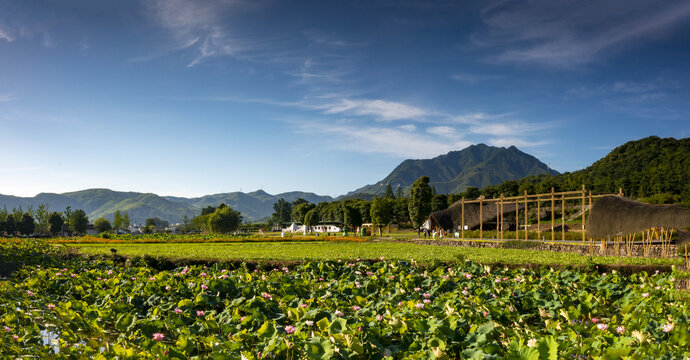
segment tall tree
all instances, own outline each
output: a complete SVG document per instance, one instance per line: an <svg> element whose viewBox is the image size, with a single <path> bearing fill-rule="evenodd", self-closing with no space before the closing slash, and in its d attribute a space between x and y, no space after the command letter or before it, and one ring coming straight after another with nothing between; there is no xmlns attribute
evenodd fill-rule
<svg viewBox="0 0 690 360"><path fill-rule="evenodd" d="M26 235L30 235L34 232L35 228L35 224L34 219L29 213L30 212L25 212L22 216L21 220L17 225L17 230L22 234Z"/></svg>
<svg viewBox="0 0 690 360"><path fill-rule="evenodd" d="M44 204L40 204L34 212L34 216L36 221L36 227L35 231L41 234L45 234L49 232L49 222L50 214L48 205Z"/></svg>
<svg viewBox="0 0 690 360"><path fill-rule="evenodd" d="M305 201L306 202L293 203L291 215L293 221L296 222L304 223L304 218L307 213L316 207L315 205Z"/></svg>
<svg viewBox="0 0 690 360"><path fill-rule="evenodd" d="M408 208L410 219L413 225L418 231L419 235L420 228L423 224L431 210L432 189L429 185L429 177L425 176L422 176L414 182L410 190L410 196L408 202Z"/></svg>
<svg viewBox="0 0 690 360"><path fill-rule="evenodd" d="M274 213L272 215L275 223L280 226L284 223L289 223L291 219L292 205L291 203L282 198L280 198L277 202L273 204Z"/></svg>
<svg viewBox="0 0 690 360"><path fill-rule="evenodd" d="M310 233L311 231L311 227L316 226L319 222L319 214L317 210L316 209L312 209L306 213L304 217L304 225L310 228Z"/></svg>
<svg viewBox="0 0 690 360"><path fill-rule="evenodd" d="M375 197L371 204L371 214L372 226L379 228L379 235L382 236L382 228L390 224L391 218L392 220L393 210L392 201L389 199Z"/></svg>
<svg viewBox="0 0 690 360"><path fill-rule="evenodd" d="M433 196L431 206L431 211L434 212L445 210L448 206L448 196L445 194L438 194Z"/></svg>
<svg viewBox="0 0 690 360"><path fill-rule="evenodd" d="M398 198L399 199L404 197L404 195L402 187L399 184L396 191L396 198Z"/></svg>
<svg viewBox="0 0 690 360"><path fill-rule="evenodd" d="M122 225L123 229L128 230L130 225L131 225L131 221L128 212L124 212L124 214L122 217Z"/></svg>
<svg viewBox="0 0 690 360"><path fill-rule="evenodd" d="M395 199L395 194L394 196L392 188L390 184L387 184L386 190L384 198L389 199Z"/></svg>
<svg viewBox="0 0 690 360"><path fill-rule="evenodd" d="M49 219L50 227L49 229L51 234L55 235L61 233L64 225L64 219L62 218L62 214L58 212L52 212L50 215Z"/></svg>
<svg viewBox="0 0 690 360"><path fill-rule="evenodd" d="M362 225L362 217L359 209L355 207L348 205L343 205L343 213L344 221L343 221L346 225L350 226L351 229L355 230Z"/></svg>
<svg viewBox="0 0 690 360"><path fill-rule="evenodd" d="M86 232L88 224L88 218L86 214L83 210L79 209L72 212L70 211L71 214L69 218L68 224L70 228L75 234L80 235L84 235Z"/></svg>
<svg viewBox="0 0 690 360"><path fill-rule="evenodd" d="M114 216L112 225L116 233L120 234L119 233L123 226L122 221L122 216L119 210L116 210Z"/></svg>

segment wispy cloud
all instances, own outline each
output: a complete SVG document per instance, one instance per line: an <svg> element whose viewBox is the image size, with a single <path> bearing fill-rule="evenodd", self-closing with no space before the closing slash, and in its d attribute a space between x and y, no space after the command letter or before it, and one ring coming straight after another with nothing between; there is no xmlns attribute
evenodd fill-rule
<svg viewBox="0 0 690 360"><path fill-rule="evenodd" d="M486 81L499 79L501 77L498 75L485 74L465 73L456 73L452 75L451 74L451 78L458 81L468 83L477 83Z"/></svg>
<svg viewBox="0 0 690 360"><path fill-rule="evenodd" d="M539 0L526 3L517 3L501 1L486 7L482 16L487 28L471 37L476 44L492 49L498 49L499 53L492 58L496 61L510 63L535 63L558 67L571 67L589 63L613 51L659 35L690 19L690 3L683 1L614 0L589 2L560 0Z"/></svg>
<svg viewBox="0 0 690 360"><path fill-rule="evenodd" d="M10 34L8 30L1 28L0 29L0 39L3 39L9 42L10 42L14 41L15 37Z"/></svg>
<svg viewBox="0 0 690 360"><path fill-rule="evenodd" d="M411 119L418 119L431 114L430 112L421 108L398 102L379 100L363 100L341 99L340 101L333 103L324 106L326 114L352 114L360 116L371 116L380 121L389 121Z"/></svg>
<svg viewBox="0 0 690 360"><path fill-rule="evenodd" d="M13 95L5 94L0 94L0 103L3 102L11 102L16 100L16 99Z"/></svg>
<svg viewBox="0 0 690 360"><path fill-rule="evenodd" d="M452 140L418 132L415 128L409 127L405 128L397 127L392 128L342 123L334 123L310 121L299 124L298 131L302 133L323 135L329 133L327 146L339 150L362 153L373 153L405 158L427 158L437 156L453 150L458 150L473 144L469 141L458 139Z"/></svg>

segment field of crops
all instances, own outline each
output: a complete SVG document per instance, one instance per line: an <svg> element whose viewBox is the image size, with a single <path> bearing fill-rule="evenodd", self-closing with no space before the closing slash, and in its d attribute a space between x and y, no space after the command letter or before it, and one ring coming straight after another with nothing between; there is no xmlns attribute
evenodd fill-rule
<svg viewBox="0 0 690 360"><path fill-rule="evenodd" d="M600 264L625 264L680 265L682 261L681 257L664 259L658 258L613 257L592 257L570 253L560 253L531 250L475 248L469 247L435 246L393 242L346 242L320 241L291 241L285 242L234 243L172 243L138 244L121 243L115 244L87 244L69 245L78 247L80 252L91 254L111 254L110 249L116 249L118 255L131 256L142 256L230 260L238 259L248 261L272 260L309 261L348 259L377 259L382 256L391 259L423 262L469 260L484 263L493 263L497 262L519 264L574 264L585 265L594 262Z"/></svg>
<svg viewBox="0 0 690 360"><path fill-rule="evenodd" d="M365 254L372 256L399 246L399 259L425 259L418 245L391 243L324 243L325 256L344 260L323 260L294 266L270 268L222 265L182 267L167 271L158 271L135 259L128 267L110 261L61 257L65 247L41 242L22 241L0 244L0 262L26 263L8 280L0 282L0 353L3 358L83 359L260 359L568 359L572 358L609 359L628 358L681 359L690 355L690 316L687 298L674 289L675 274L663 273L623 276L617 272L585 274L569 270L491 268L468 260L449 265L417 266L414 262L386 257L373 262L349 260L355 246L365 246ZM247 253L260 244L209 244L216 254L227 245L240 246L235 251ZM285 256L292 245L298 254L307 243L269 243ZM165 246L199 246L203 244L131 244L151 248ZM524 250L455 248L451 250L507 250L524 254ZM294 259L307 259L320 250L312 249L308 256ZM426 247L446 252L451 248ZM194 251L183 247L179 253Z"/></svg>

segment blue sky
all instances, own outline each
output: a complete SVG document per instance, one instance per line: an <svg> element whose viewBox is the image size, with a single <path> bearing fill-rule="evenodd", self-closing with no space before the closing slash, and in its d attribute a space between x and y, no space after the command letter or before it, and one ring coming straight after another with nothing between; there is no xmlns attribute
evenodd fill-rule
<svg viewBox="0 0 690 360"><path fill-rule="evenodd" d="M500 146L514 145L562 172L584 168L624 142L652 135L681 138L690 136L690 3L686 1L424 1L316 1L213 0L73 1L0 0L0 185L0 193L24 196L97 187L183 196L262 189L272 194L296 190L336 196L380 180L405 158L428 158L478 143Z"/></svg>

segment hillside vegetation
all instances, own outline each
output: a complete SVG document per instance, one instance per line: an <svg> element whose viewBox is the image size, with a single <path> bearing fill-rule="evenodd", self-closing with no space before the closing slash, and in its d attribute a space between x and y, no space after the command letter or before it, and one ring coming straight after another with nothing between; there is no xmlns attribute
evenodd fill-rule
<svg viewBox="0 0 690 360"><path fill-rule="evenodd" d="M527 177L514 182L515 186L507 186L507 182L495 187L484 188L482 192L486 194L499 187L504 189L509 188L524 190L531 192L549 192L552 187L557 191L579 190L583 184L594 193L615 193L621 188L626 196L654 203L681 203L686 206L690 206L690 138L679 139L651 137L628 142L616 148L603 158L586 168L575 172L549 176L545 175Z"/></svg>

